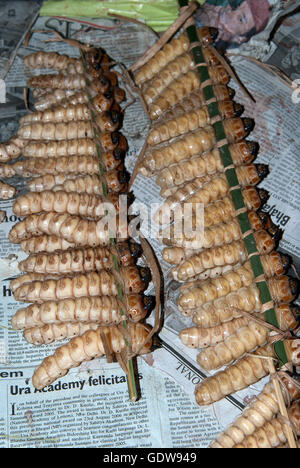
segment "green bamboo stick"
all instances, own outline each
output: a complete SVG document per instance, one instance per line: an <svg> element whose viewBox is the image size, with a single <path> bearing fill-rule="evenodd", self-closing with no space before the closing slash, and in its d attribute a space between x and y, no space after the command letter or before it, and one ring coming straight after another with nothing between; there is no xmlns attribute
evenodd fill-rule
<svg viewBox="0 0 300 468"><path fill-rule="evenodd" d="M135 402L138 398L138 394L133 363L133 359L131 358L126 362L127 372L127 382L130 401ZM99 130L97 125L95 121L95 115L93 111L91 113L91 119L94 126L94 133L96 141L97 154L99 163L100 174L103 175L104 173L104 169L101 160L101 149L100 145L97 141L99 138ZM120 306L120 312L122 319L121 324L124 330L128 331L127 316L125 311L126 307L124 304L124 310ZM121 284L116 278L116 284L118 292L119 299L121 303L124 303L124 295ZM112 257L112 261L115 271L119 274L119 264L117 256L111 253ZM102 182L103 195L107 199L108 191L107 182ZM92 100L89 94L89 87L90 83L88 78L86 77L87 92L89 97L89 105L92 110ZM85 60L83 51L81 49L81 58L85 72L87 71L86 68ZM111 247L115 248L115 241L112 235L110 235L110 241ZM125 336L124 341L129 352L130 349L130 344Z"/></svg>
<svg viewBox="0 0 300 468"><path fill-rule="evenodd" d="M250 257L250 262L255 278L260 277L264 272L253 233L244 238L245 246ZM220 149L221 157L225 170L225 174L230 187L235 187L239 184L235 169L231 168L226 171L226 167L234 165L230 153L228 144L224 144ZM273 301L266 281L262 281L257 283L260 295L260 300L263 305L268 304ZM288 358L282 340L274 344L274 348L279 361L279 365L282 366L288 362ZM236 189L231 192L232 200L237 211L245 208L245 205L241 189ZM246 212L237 216L243 235L251 229L250 221ZM226 140L226 134L221 120L213 124L217 142ZM197 44L192 49L193 58L196 64L205 63L203 52L201 47ZM270 308L265 313L265 321L278 328L279 327L274 308ZM198 43L197 31L195 25L191 25L186 30L188 36L191 44ZM209 79L208 66L197 67L201 83L203 83ZM203 90L206 102L215 99L214 91L212 86L208 85ZM215 117L219 114L216 103L213 102L208 105L208 111L211 118ZM189 2L186 0L178 0L180 8L187 6Z"/></svg>

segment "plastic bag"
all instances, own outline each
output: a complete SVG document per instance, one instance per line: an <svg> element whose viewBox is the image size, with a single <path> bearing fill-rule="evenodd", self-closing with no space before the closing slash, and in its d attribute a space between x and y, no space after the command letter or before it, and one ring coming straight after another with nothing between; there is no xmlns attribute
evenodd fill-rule
<svg viewBox="0 0 300 468"><path fill-rule="evenodd" d="M109 1L89 0L47 0L44 3L40 13L43 16L87 17L92 18L99 18L108 17L108 13L111 13L128 17L144 22L150 27L157 32L166 30L178 17L178 4L177 0L147 0L143 1L133 0L122 1L116 0ZM205 0L198 0L198 4L203 4Z"/></svg>

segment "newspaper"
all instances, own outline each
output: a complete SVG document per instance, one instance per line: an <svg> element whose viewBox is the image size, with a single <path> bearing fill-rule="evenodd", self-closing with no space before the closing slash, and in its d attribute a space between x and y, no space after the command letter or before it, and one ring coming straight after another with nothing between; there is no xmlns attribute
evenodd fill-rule
<svg viewBox="0 0 300 468"><path fill-rule="evenodd" d="M136 403L129 403L125 376L118 364L107 364L102 358L85 363L41 392L35 390L30 381L34 369L44 357L54 352L58 343L36 348L24 341L21 333L11 330L10 320L21 304L15 302L9 289L9 280L19 274L18 263L25 256L17 247L8 243L8 232L17 220L12 212L12 201L0 202L0 208L6 211L6 221L0 225L1 251L0 273L1 277L0 336L0 447L177 447L207 447L216 434L236 417L247 402L262 388L263 382L236 394L208 408L199 408L194 401L194 388L206 375L196 363L196 351L182 346L177 332L189 325L189 320L181 317L176 308L178 284L170 279L170 268L161 258L162 245L154 237L149 240L156 253L164 274L166 299L164 327L160 333L161 348L138 360L139 381L141 389L141 399ZM274 220L286 230L281 246L299 259L299 213L297 207L297 171L299 167L295 157L299 152L297 145L297 105L292 103L292 90L257 65L242 59L236 59L235 68L258 101L256 107L246 102L247 114L256 119L256 129L253 138L261 142L259 161L270 163L271 175L262 183L270 192L269 208ZM69 37L104 47L111 56L130 66L156 40L155 36L134 24L125 23L111 33L100 29L84 31L80 25L39 18L34 26L35 30L54 27ZM8 103L1 106L0 135L2 142L14 134L20 117L25 111L22 102L23 89L29 72L23 67L22 57L35 50L57 50L75 56L79 53L64 43L45 43L45 34L35 33L26 49L21 47L7 76ZM136 95L133 104L127 108L122 131L128 139L130 149L126 166L131 171L140 152L149 127L149 122ZM142 204L150 209L152 204L162 202L155 181L139 175L132 186L136 197L133 212ZM237 101L246 101L238 90ZM22 192L22 184L17 180L13 180L19 187ZM115 25L102 21L98 24ZM128 102L132 92L128 89Z"/></svg>
<svg viewBox="0 0 300 468"><path fill-rule="evenodd" d="M2 0L0 3L0 79L4 79L9 69L13 62L19 46L22 42L28 30L35 21L37 17L42 2L34 0L23 1L13 0L8 1Z"/></svg>

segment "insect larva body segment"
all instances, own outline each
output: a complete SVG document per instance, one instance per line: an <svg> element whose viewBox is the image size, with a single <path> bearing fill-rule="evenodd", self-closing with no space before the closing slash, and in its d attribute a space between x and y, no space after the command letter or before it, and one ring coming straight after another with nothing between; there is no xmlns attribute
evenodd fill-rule
<svg viewBox="0 0 300 468"><path fill-rule="evenodd" d="M58 174L53 176L49 174L49 175L39 177L31 179L27 182L27 189L33 192L41 192L45 190L52 190L56 191L61 190L69 193L70 192L85 193L97 195L104 195L103 190L103 186L105 186L108 192L113 192L118 193L125 190L126 184L126 174L122 171L113 170L104 174L103 178L95 174L90 176L90 175L83 176Z"/></svg>
<svg viewBox="0 0 300 468"><path fill-rule="evenodd" d="M40 236L45 234L62 238L76 246L85 247L85 246L92 247L105 246L109 245L111 236L109 224L99 221L92 221L84 219L78 216L74 216L66 214L58 214L52 212L44 214L28 216L25 220L18 223L12 228L9 234L9 239L11 243L19 243L34 236ZM122 226L118 218L116 222L117 227L116 238L118 242L122 240L128 240L127 226Z"/></svg>
<svg viewBox="0 0 300 468"><path fill-rule="evenodd" d="M268 329L254 322L249 322L248 325L241 328L229 337L223 342L211 347L204 349L197 357L197 361L200 366L207 371L212 370L216 370L226 365L227 365L241 357L245 354L253 351L256 347L264 345L267 341L268 333Z"/></svg>
<svg viewBox="0 0 300 468"><path fill-rule="evenodd" d="M200 95L202 105L206 104L204 95L201 86L199 75L197 71L190 71L182 75L176 80L175 80L167 87L164 90L151 105L149 111L149 116L152 121L162 118L167 111L178 104L192 92L197 91ZM213 87L215 91L216 100L222 100L231 99L233 95L232 91L224 85L216 84Z"/></svg>
<svg viewBox="0 0 300 468"><path fill-rule="evenodd" d="M77 121L79 122L59 123L57 124L52 122L48 123L43 123L35 122L27 125L18 129L18 136L24 139L31 140L67 140L72 139L93 138L94 135L92 123L89 121Z"/></svg>
<svg viewBox="0 0 300 468"><path fill-rule="evenodd" d="M19 269L24 272L48 273L63 274L77 273L97 271L104 269L110 269L114 268L111 251L106 248L90 248L86 249L72 249L66 252L60 252L49 254L44 253L31 255L25 260L19 263ZM132 243L119 243L116 248L121 255L120 261L122 266L128 266L134 264L135 257L139 250Z"/></svg>
<svg viewBox="0 0 300 468"><path fill-rule="evenodd" d="M26 146L28 142L28 141L18 137L19 136L15 136L6 142L0 144L0 161L2 162L6 162L16 158L21 155L22 152Z"/></svg>
<svg viewBox="0 0 300 468"><path fill-rule="evenodd" d="M78 104L76 105L69 105L68 107L58 106L52 109L46 111L40 112L36 112L28 114L21 118L19 122L20 126L23 126L30 123L35 122L65 122L81 120L90 120L91 117L89 107L85 104Z"/></svg>
<svg viewBox="0 0 300 468"><path fill-rule="evenodd" d="M27 329L22 333L26 341L37 346L49 344L53 342L80 336L84 333L89 330L96 330L100 326L96 323L64 323L60 324L48 324L41 327L36 327Z"/></svg>
<svg viewBox="0 0 300 468"><path fill-rule="evenodd" d="M70 63L74 64L79 65L82 71L82 68L80 60L76 58L71 58L67 55L61 54L54 52L46 52L40 51L28 55L23 59L25 65L31 68L36 69L40 69L44 68L47 69L51 68L55 70L64 70Z"/></svg>
<svg viewBox="0 0 300 468"><path fill-rule="evenodd" d="M271 422L267 422L260 428L256 429L254 433L244 439L242 443L236 445L232 448L275 448L281 445L286 443L288 439L287 431L285 426L285 422L277 417L270 421ZM288 416L296 436L300 436L300 426L299 422L300 418L300 401L298 400L293 402L291 407L288 410Z"/></svg>
<svg viewBox="0 0 300 468"><path fill-rule="evenodd" d="M59 73L57 74L48 74L35 76L31 77L28 81L28 87L33 88L50 88L56 89L54 88L61 89L82 89L86 87L86 83L85 78L83 74L75 74L77 75L71 74Z"/></svg>
<svg viewBox="0 0 300 468"><path fill-rule="evenodd" d="M163 69L157 78L156 77L151 81L146 83L143 90L143 96L147 105L150 106L164 91L173 81L178 79L182 75L186 74L193 68L194 64L192 57L188 54L185 54L176 59ZM212 67L208 67L208 73L213 84L221 84L226 85L229 81L229 77L225 69L220 65Z"/></svg>
<svg viewBox="0 0 300 468"><path fill-rule="evenodd" d="M230 244L210 249L195 255L177 267L172 272L173 278L181 282L185 282L194 276L203 272L204 270L213 268L217 266L223 266L229 264L233 265L244 261L245 256L247 256L246 249L243 241L237 241ZM260 231L253 233L256 240L259 253L264 254L270 253L275 248L275 243L269 234L265 231Z"/></svg>
<svg viewBox="0 0 300 468"><path fill-rule="evenodd" d="M265 347L259 348L253 352L251 356L247 356L238 361L236 364L232 365L225 370L217 373L211 377L206 378L204 381L197 385L195 392L196 403L201 406L204 406L212 404L224 398L228 395L232 394L249 386L254 384L269 374L269 365L268 360L260 357L275 357L275 352L272 345L266 345Z"/></svg>
<svg viewBox="0 0 300 468"><path fill-rule="evenodd" d="M12 324L13 328L18 330L36 327L41 327L48 324L73 323L98 323L98 325L105 325L118 324L123 320L122 310L126 314L128 318L134 322L138 322L144 319L147 314L154 306L154 298L151 296L145 296L138 294L130 294L123 297L123 303L116 296L108 296L73 298L56 301L50 301L39 304L33 304L26 308L18 310L12 319Z"/></svg>
<svg viewBox="0 0 300 468"><path fill-rule="evenodd" d="M203 92L201 88L197 88L186 96L180 101L169 108L157 119L152 124L153 128L162 124L166 121L171 120L184 115L197 109L207 106ZM217 100L216 104L221 115L226 115L226 118L231 118L233 107L235 111L235 117L239 117L243 114L244 110L243 106L234 102L233 99L235 95L235 91L231 88L227 86L218 84L220 85L213 85L213 89Z"/></svg>
<svg viewBox="0 0 300 468"><path fill-rule="evenodd" d="M59 277L58 275L54 274L50 274L50 273L46 275L41 273L31 272L32 273L28 273L21 275L14 279L10 281L10 289L13 293L19 288L23 285L31 283L35 281L41 281L51 279L58 279Z"/></svg>
<svg viewBox="0 0 300 468"><path fill-rule="evenodd" d="M23 156L29 158L42 158L79 155L86 156L97 156L97 151L95 143L92 139L83 138L85 139L64 140L60 141L41 142L29 141L26 147L23 152Z"/></svg>
<svg viewBox="0 0 300 468"><path fill-rule="evenodd" d="M224 168L221 157L220 152L218 148L214 148L213 150L208 152L203 155L194 157L180 162L162 170L157 177L156 182L162 189L174 186L178 186L191 181L197 178L212 176L219 172L223 172ZM246 141L239 142L241 143L229 145L229 150L235 164L238 166L252 162L257 153L257 147L256 145ZM144 165L140 171L143 175L148 175L148 171Z"/></svg>
<svg viewBox="0 0 300 468"><path fill-rule="evenodd" d="M181 330L179 337L183 344L189 347L198 349L205 348L209 346L213 346L225 340L237 330L248 324L248 320L244 318L239 318L234 320L216 327L210 328L201 328L195 327Z"/></svg>
<svg viewBox="0 0 300 468"><path fill-rule="evenodd" d="M109 194L107 199L103 197L95 195L90 195L86 193L80 193L72 192L70 193L62 191L45 191L43 192L30 192L19 197L15 202L13 206L13 212L18 216L25 216L37 213L44 212L67 213L73 215L78 215L91 218L98 218L104 216L105 212L103 204L107 202L112 204L117 211L118 209L119 200L116 194Z"/></svg>
<svg viewBox="0 0 300 468"><path fill-rule="evenodd" d="M202 249L206 248L220 247L242 239L242 233L237 219L232 219L227 222L212 226L204 229L203 238L199 239L196 232L194 237L188 235L187 239L184 235L177 235L173 226L167 228L162 234L162 237L166 230L168 238L162 238L165 245L180 247L183 249L195 250L190 255L186 256L184 252L177 250L176 256L171 247L171 248L163 250L163 257L166 262L178 265L192 256L200 253ZM251 227L255 232L262 230L264 226L255 212L249 212ZM223 267L227 265L216 265L196 275L201 275L201 277L205 277L207 271L207 278L211 276L209 271L217 267ZM240 263L246 261L246 254L245 251L241 253L241 262L237 262ZM179 256L183 256L181 262Z"/></svg>
<svg viewBox="0 0 300 468"><path fill-rule="evenodd" d="M83 90L57 89L53 89L40 95L40 98L35 103L33 108L37 111L44 111L57 105L60 105L65 107L71 104L75 105L80 104L86 104L90 101L87 92ZM115 87L109 90L109 82L107 82L106 86L99 86L99 81L91 83L90 93L92 97L92 105L99 111L109 110L114 100L118 103L122 103L125 98L125 92L118 87Z"/></svg>
<svg viewBox="0 0 300 468"><path fill-rule="evenodd" d="M153 146L176 137L197 129L197 128L204 127L210 124L211 122L207 106L201 106L197 107L197 100L195 100L190 103L191 110L185 111L187 104L185 104L185 108L179 105L174 107L173 112L176 116L173 118L165 119L164 123L159 123L153 126L148 133L147 140L148 145ZM232 101L220 101L218 104L219 110L222 117L227 119L240 116L243 108Z"/></svg>
<svg viewBox="0 0 300 468"><path fill-rule="evenodd" d="M5 200L10 199L14 197L17 191L13 186L6 184L5 184L0 181L0 199Z"/></svg>
<svg viewBox="0 0 300 468"><path fill-rule="evenodd" d="M136 84L140 86L143 83L153 78L157 74L169 63L181 55L189 50L190 44L189 40L186 34L184 33L178 37L173 39L168 43L158 52L144 65L136 72L134 77ZM203 44L207 45L213 42L216 37L216 32L211 28L199 28L198 33L199 40ZM215 55L213 60L216 60Z"/></svg>
<svg viewBox="0 0 300 468"><path fill-rule="evenodd" d="M225 290L228 287L234 287L247 279L252 281L254 280L254 276L250 262L248 260L245 264L237 266L219 276L215 279L211 283L216 285L219 293L223 290L222 281L225 280L224 286ZM290 259L286 256L275 251L274 251L267 255L261 255L260 258L266 278L270 278L274 276L279 276L283 275L288 271L290 264ZM201 280L193 281L189 283L186 283L180 287L181 294L183 295L187 294L186 301L182 295L179 301L182 308L195 308L198 300L197 295L197 287L201 288L202 285L206 284L201 277ZM226 287L226 283L228 280L228 286ZM228 292L232 292L232 290L228 290ZM191 292L192 296L188 296ZM236 288L239 289L242 285Z"/></svg>
<svg viewBox="0 0 300 468"><path fill-rule="evenodd" d="M69 369L79 366L82 362L91 360L91 359L105 355L105 350L101 336L106 336L111 349L114 353L120 353L126 346L125 339L123 335L116 326L111 327L100 327L95 331L88 331L81 336L71 339L69 343L58 348L53 355L45 359L39 367L35 370L32 381L34 386L39 390L52 383L58 378L66 374ZM142 324L128 324L128 328L130 335L130 342L133 353L145 354L149 352L152 344L151 340L140 350L151 329Z"/></svg>
<svg viewBox="0 0 300 468"><path fill-rule="evenodd" d="M172 164L175 164L192 157L210 151L216 143L214 129L210 126L203 128L177 139L173 142L168 144L164 144L158 147L153 148L145 154L145 156L140 167L140 172L144 175L152 174L165 168ZM244 138L248 133L253 122L248 119L235 118L224 121L224 126L227 138L230 143L238 142Z"/></svg>
<svg viewBox="0 0 300 468"><path fill-rule="evenodd" d="M218 278L204 281L196 281L193 287L193 283L191 283L188 290L185 288L182 290L177 303L181 310L184 309L195 309L203 304L227 295L232 292L251 285L255 278L251 266L250 262L246 262L244 265L226 273ZM269 278L274 276L274 270L271 269ZM281 274L286 271L282 268ZM268 256L261 256L262 259Z"/></svg>
<svg viewBox="0 0 300 468"><path fill-rule="evenodd" d="M49 175L61 175L65 174L74 176L79 174L84 175L100 175L100 168L98 160L95 156L74 155L72 156L67 156L43 158L30 158L26 160L19 161L8 167L11 167L15 174L23 175L23 177L27 177ZM119 168L122 163L122 159L118 157L115 157L113 152L103 153L102 164L103 168L109 171ZM114 174L110 173L110 175L107 175L107 180Z"/></svg>
<svg viewBox="0 0 300 468"><path fill-rule="evenodd" d="M100 172L98 160L95 156L79 156L75 155L73 156L69 156L42 158L31 158L16 162L12 166L16 173L25 177L31 177L35 175L55 175L68 173L69 174L99 174Z"/></svg>
<svg viewBox="0 0 300 468"><path fill-rule="evenodd" d="M14 290L14 297L18 300L24 302L36 302L40 303L44 301L58 300L70 298L78 298L88 296L118 296L118 290L115 278L113 273L103 270L96 273L80 274L74 277L63 277L56 280L35 281L30 284L27 283ZM124 290L125 294L142 292L145 288L145 283L144 278L141 278L138 267L126 267L121 269L121 272L124 283Z"/></svg>
<svg viewBox="0 0 300 468"><path fill-rule="evenodd" d="M158 185L162 186L161 195L163 197L171 198L177 201L183 201L190 197L205 184L209 182L216 176L218 172L222 173L224 169L221 160L219 151L215 149L204 156L193 158L188 161L184 161L171 167L169 173L167 168L160 173L157 179ZM236 167L249 164L253 161L257 153L257 146L254 142L243 141L229 146L229 150ZM205 158L210 159L210 164L206 166L202 164ZM204 172L205 175L200 175Z"/></svg>
<svg viewBox="0 0 300 468"><path fill-rule="evenodd" d="M271 421L279 412L279 405L275 389L272 381L267 383L262 391L251 403L235 421L210 444L210 448L233 448L234 444L239 444L243 442L245 438L253 434L257 429L262 427L267 422ZM281 379L284 385L286 391L282 392L286 405L288 405L287 391L289 396L294 400L299 399L300 395L296 380L294 384L292 380L281 374Z"/></svg>
<svg viewBox="0 0 300 468"><path fill-rule="evenodd" d="M192 217L197 211L199 204L204 204L204 228L225 222L234 217L236 212L234 204L230 195L227 195L229 188L228 184L226 185L226 181L221 181L221 183L217 184L217 190L211 190L211 192L205 190L201 190L195 193L193 196L182 203L178 203L174 206L171 212L169 207L165 204L154 214L154 221L158 224L170 224L173 220L175 215L178 221L180 212L184 217L186 204L189 204L189 213ZM242 189L243 199L248 210L252 210L257 211L267 201L267 192L251 187L246 187ZM212 199L209 201L210 193ZM214 196L218 201L214 201ZM214 189L216 185L212 184Z"/></svg>
<svg viewBox="0 0 300 468"><path fill-rule="evenodd" d="M65 240L55 236L42 235L40 236L32 237L27 240L21 242L20 246L25 253L31 254L41 252L46 252L50 253L54 252L58 250L64 251L69 249L75 247L75 245L66 241Z"/></svg>

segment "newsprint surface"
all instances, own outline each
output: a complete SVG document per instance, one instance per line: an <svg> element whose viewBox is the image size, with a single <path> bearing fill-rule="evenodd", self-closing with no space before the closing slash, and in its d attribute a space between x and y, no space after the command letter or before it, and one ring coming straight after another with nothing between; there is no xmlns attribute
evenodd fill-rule
<svg viewBox="0 0 300 468"><path fill-rule="evenodd" d="M193 394L195 385L206 376L196 364L196 352L182 346L177 336L179 330L189 325L189 321L179 316L175 306L178 285L170 280L168 267L162 262L166 293L166 311L164 328L160 334L162 347L144 358L138 358L139 383L142 397L137 403L129 403L126 379L118 364L109 364L100 359L84 364L42 391L36 391L31 383L32 372L43 358L52 353L57 345L36 348L26 343L21 333L11 330L10 318L20 306L14 300L9 289L9 280L19 274L18 263L24 256L19 248L8 243L8 232L17 220L12 211L12 202L1 202L0 209L6 210L6 219L0 226L0 292L2 299L0 305L0 448L27 447L105 447L202 448L207 447L216 434L237 416L249 399L262 387L264 381L209 408L196 407ZM285 230L281 247L295 256L297 262L300 258L300 246L296 236L300 229L299 212L299 105L292 101L292 89L248 60L235 58L236 71L257 100L256 105L249 104L241 93L237 91L237 100L245 102L248 115L256 120L256 130L252 137L262 143L259 161L270 164L271 174L262 184L271 194L267 208L275 222ZM112 57L129 66L156 40L153 34L133 24L123 24L112 31L97 29L83 30L81 25L39 18L34 29L56 28L70 37L104 47ZM22 57L39 49L61 51L76 56L77 51L62 43L44 43L45 34L34 33L27 48L20 48L6 77L6 104L1 104L0 141L5 141L15 133L20 116L24 114L23 91L29 72L23 68ZM149 123L137 99L127 110L123 131L129 142L128 170L131 170L143 144ZM149 206L160 201L158 188L153 181L138 176L133 187L136 198L135 210L141 202ZM162 246L154 239L149 239L160 261ZM12 181L22 192L22 184L17 179ZM98 24L113 25L100 20Z"/></svg>

